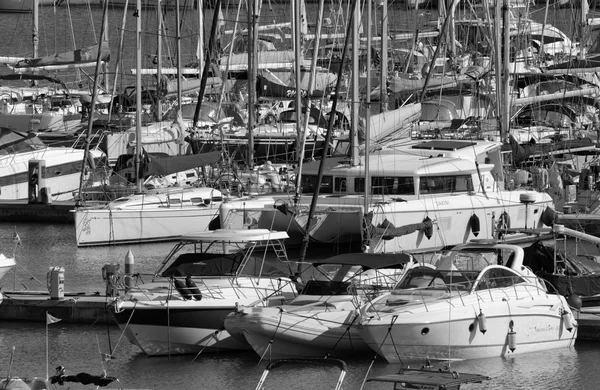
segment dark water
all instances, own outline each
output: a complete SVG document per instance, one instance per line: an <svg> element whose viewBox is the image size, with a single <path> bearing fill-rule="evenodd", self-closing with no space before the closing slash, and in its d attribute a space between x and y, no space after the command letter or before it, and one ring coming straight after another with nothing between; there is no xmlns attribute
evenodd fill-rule
<svg viewBox="0 0 600 390"><path fill-rule="evenodd" d="M55 366L63 365L73 374L84 372L96 374L106 369L107 373L120 379L126 389L254 389L266 365L254 353L246 352L211 355L148 358L122 336L117 328L104 325L71 325L60 322L49 326L49 365L51 375ZM135 258L136 271L147 273L154 271L172 245L168 243L78 249L75 244L73 225L17 224L16 229L22 241L16 252L16 259L20 265L17 284L11 275L5 277L1 282L6 290L21 289L42 290L46 287L34 279L44 282L49 266L61 266L65 268L65 284L67 292L84 292L104 291L100 268L109 262L122 264L127 250L131 250ZM600 344L575 342L573 347L541 353L534 353L507 358L495 358L452 363L451 370L484 374L491 377L491 381L465 388L508 389L595 389L600 378L600 373L596 368L600 355ZM0 376L7 375L12 345L16 347L11 375L32 376L45 376L46 369L45 344L45 323L23 323L0 320ZM267 389L330 389L337 375L335 370L310 367L295 367L290 369L274 370L267 379ZM347 359L349 370L343 389L360 389L365 377L396 372L401 366L388 364L377 358L369 370L374 356L368 355ZM0 251L12 255L15 224L0 223ZM102 364L100 353L107 353L112 349L116 359ZM579 248L580 253L598 254L598 249L591 246ZM363 389L391 389L380 384L366 383ZM575 248L570 242L567 250L572 254ZM75 389L84 387L70 386Z"/></svg>

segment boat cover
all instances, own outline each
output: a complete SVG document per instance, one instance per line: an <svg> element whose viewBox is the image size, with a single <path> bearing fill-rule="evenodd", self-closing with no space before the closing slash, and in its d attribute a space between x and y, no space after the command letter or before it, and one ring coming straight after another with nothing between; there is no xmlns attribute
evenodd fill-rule
<svg viewBox="0 0 600 390"><path fill-rule="evenodd" d="M600 294L600 263L588 258L578 257L565 258L563 254L559 252L556 253L556 271L554 266L555 262L554 257L554 248L544 245L541 241L537 241L530 246L524 249L525 254L523 264L532 269L532 271L555 287L561 295L567 296L574 293L582 297L587 297Z"/></svg>

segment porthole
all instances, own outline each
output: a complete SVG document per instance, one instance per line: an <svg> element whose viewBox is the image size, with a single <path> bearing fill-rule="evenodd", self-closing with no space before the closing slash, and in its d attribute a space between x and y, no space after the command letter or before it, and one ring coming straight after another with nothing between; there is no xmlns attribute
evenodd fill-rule
<svg viewBox="0 0 600 390"><path fill-rule="evenodd" d="M429 332L429 328L425 327L427 328L423 328L421 332L421 335L427 335Z"/></svg>

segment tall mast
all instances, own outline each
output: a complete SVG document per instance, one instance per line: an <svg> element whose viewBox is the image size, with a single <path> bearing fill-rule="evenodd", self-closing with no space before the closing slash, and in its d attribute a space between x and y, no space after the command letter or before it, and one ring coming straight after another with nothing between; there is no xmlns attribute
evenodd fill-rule
<svg viewBox="0 0 600 390"><path fill-rule="evenodd" d="M258 33L257 26L259 14L257 14L258 10L258 0L249 0L248 19L248 106L248 168L253 168L254 164L254 143L253 132L255 124L256 92L257 52L256 42L258 38Z"/></svg>
<svg viewBox="0 0 600 390"><path fill-rule="evenodd" d="M509 100L510 96L509 90L510 84L509 54L510 44L510 27L509 12L510 0L504 0L503 9L502 8L504 26L503 35L503 55L502 78L502 99L499 103L501 111L502 119L501 129L502 133L501 141L503 142L507 141L508 136L510 132L510 104Z"/></svg>
<svg viewBox="0 0 600 390"><path fill-rule="evenodd" d="M203 68L204 56L204 23L203 6L203 2L197 0L198 18L198 36L197 53L199 76Z"/></svg>
<svg viewBox="0 0 600 390"><path fill-rule="evenodd" d="M98 92L99 77L102 60L102 43L98 47L94 81L92 92L92 96L87 129L87 140L91 139L94 119L95 108ZM85 141L84 158L82 162L82 166L79 187L79 196L77 200L78 205L83 201L81 194L83 189L85 168L88 163L90 143ZM107 17L108 4L109 0L104 0L103 7L103 21L100 36L100 41L101 43L108 32Z"/></svg>
<svg viewBox="0 0 600 390"><path fill-rule="evenodd" d="M355 6L352 11L353 12L352 35L352 53L351 86L351 143L350 158L352 166L357 166L359 155L358 149L359 145L358 139L359 103L359 58L360 44L359 33L361 21L359 15L359 7Z"/></svg>
<svg viewBox="0 0 600 390"><path fill-rule="evenodd" d="M371 100L370 96L371 92L371 74L370 70L372 58L371 54L372 40L372 0L367 0L367 62L366 99L365 106L366 104L365 133L364 158L365 179L364 184L364 214L366 215L368 210L370 189L369 160L370 138L370 134ZM381 63L382 73L384 68L387 68L387 64ZM385 34L382 38L382 41L387 40Z"/></svg>
<svg viewBox="0 0 600 390"><path fill-rule="evenodd" d="M38 56L39 33L39 0L33 0L33 10L32 8L33 15L33 29L32 33L33 51L33 58L37 58Z"/></svg>
<svg viewBox="0 0 600 390"><path fill-rule="evenodd" d="M320 0L319 4L317 22L317 29L314 41L313 54L311 61L311 70L309 80L308 95L308 99L311 99L315 88L315 83L317 63L319 49L322 29L322 25L324 9L324 0ZM304 118L303 130L300 134L301 146L299 152L298 168L296 178L296 191L294 199L296 205L300 196L303 160L306 143L306 135L308 128L310 113L308 113ZM301 92L297 89L297 93Z"/></svg>
<svg viewBox="0 0 600 390"><path fill-rule="evenodd" d="M381 19L381 59L380 88L380 112L385 112L388 108L387 81L388 63L388 16L387 9L388 7L387 0L382 0L381 3L382 8Z"/></svg>
<svg viewBox="0 0 600 390"><path fill-rule="evenodd" d="M142 190L142 185L143 177L140 177L142 147L141 142L141 121L142 107L141 86L142 82L141 75L142 60L141 33L141 0L136 0L136 10L134 14L136 18L136 84L135 88L136 92L136 141L135 160L135 164L137 183L137 189L140 193Z"/></svg>
<svg viewBox="0 0 600 390"><path fill-rule="evenodd" d="M157 39L157 92L160 92L162 73L162 37L163 33L161 0L157 0L157 24L158 28ZM157 95L157 103L156 107L157 117L156 119L160 120L162 117L162 105L160 101L161 97L159 93Z"/></svg>
<svg viewBox="0 0 600 390"><path fill-rule="evenodd" d="M182 108L182 96L181 73L181 31L180 4L180 0L176 0L176 25L177 23L176 32L176 46L177 68L177 101L179 113ZM182 141L178 143L179 147L178 154L183 156L183 150L184 146ZM202 99L202 96L199 96L199 99ZM180 131L184 131L181 128Z"/></svg>
<svg viewBox="0 0 600 390"><path fill-rule="evenodd" d="M298 164L301 164L304 156L300 154L304 140L303 139L304 134L302 124L302 108L301 85L301 30L300 26L301 22L301 0L297 0L292 3L294 3L293 16L294 14L293 25L294 37L295 69L295 73L296 95L295 99L296 111L296 130L297 138L296 149L298 152L297 158ZM309 116L309 110L307 106L306 116Z"/></svg>

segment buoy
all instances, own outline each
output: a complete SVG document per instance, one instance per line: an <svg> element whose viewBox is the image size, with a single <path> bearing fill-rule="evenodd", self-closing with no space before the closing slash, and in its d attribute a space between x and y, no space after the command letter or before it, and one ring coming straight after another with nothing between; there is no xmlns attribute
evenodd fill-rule
<svg viewBox="0 0 600 390"><path fill-rule="evenodd" d="M477 318L479 329L483 335L484 334L485 334L487 330L487 320L485 314L483 314L481 309L480 308L480 312Z"/></svg>
<svg viewBox="0 0 600 390"><path fill-rule="evenodd" d="M174 284L176 289L185 300L190 300L192 299L192 295L184 282L178 279L174 279Z"/></svg>
<svg viewBox="0 0 600 390"><path fill-rule="evenodd" d="M470 219L469 221L469 225L474 236L477 237L480 231L480 222L479 217L475 214L473 214Z"/></svg>
<svg viewBox="0 0 600 390"><path fill-rule="evenodd" d="M572 317L570 312L566 310L564 310L563 309L562 314L563 326L564 324L566 330L570 332L572 331L573 327Z"/></svg>
<svg viewBox="0 0 600 390"><path fill-rule="evenodd" d="M193 280L192 281L191 276L188 275L185 280L185 284L189 293L192 295L190 296L199 302L202 298L202 294L200 290Z"/></svg>
<svg viewBox="0 0 600 390"><path fill-rule="evenodd" d="M555 210L550 207L546 207L544 211L541 216L541 220L544 224L545 225L551 227L554 223L556 217L556 213Z"/></svg>
<svg viewBox="0 0 600 390"><path fill-rule="evenodd" d="M124 264L124 273L125 285L127 289L131 288L133 273L134 275L134 257L130 249L128 251L125 257Z"/></svg>
<svg viewBox="0 0 600 390"><path fill-rule="evenodd" d="M566 299L569 306L575 309L579 310L582 306L582 302L581 297L574 293L571 293Z"/></svg>
<svg viewBox="0 0 600 390"><path fill-rule="evenodd" d="M505 211L499 216L498 228L504 230L502 229L506 229L510 228L510 218L509 214Z"/></svg>
<svg viewBox="0 0 600 390"><path fill-rule="evenodd" d="M421 222L427 225L423 231L424 235L428 238L426 239L431 239L431 238L433 234L433 225L432 221L429 217L425 217L423 221Z"/></svg>
<svg viewBox="0 0 600 390"><path fill-rule="evenodd" d="M511 327L509 332L508 333L508 346L511 352L515 352L514 351L516 348L517 344L516 331L515 333L512 327Z"/></svg>

